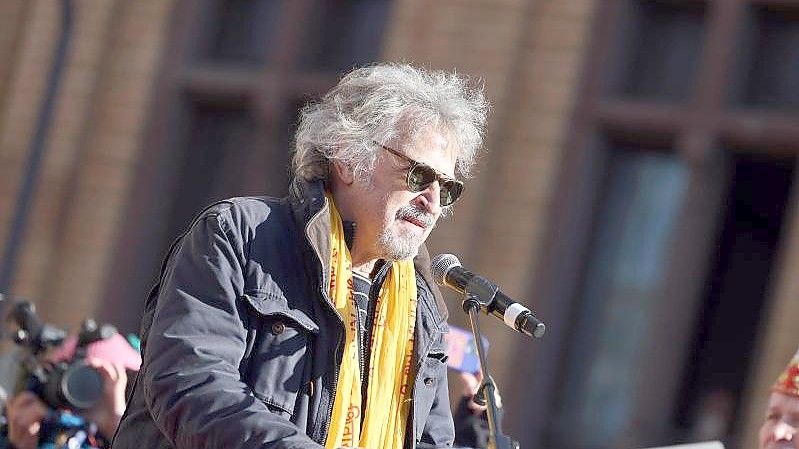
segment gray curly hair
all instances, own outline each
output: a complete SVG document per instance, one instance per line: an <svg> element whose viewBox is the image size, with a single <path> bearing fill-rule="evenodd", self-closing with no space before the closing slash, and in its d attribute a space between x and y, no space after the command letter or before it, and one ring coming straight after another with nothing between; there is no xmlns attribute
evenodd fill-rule
<svg viewBox="0 0 799 449"><path fill-rule="evenodd" d="M456 170L464 177L468 177L478 151L482 146L485 124L489 106L484 96L482 86L471 87L467 78L450 72L424 70L407 64L383 63L353 70L342 78L319 102L308 104L302 109L296 134L293 161L294 176L310 181L327 180L330 161L339 160L354 168L355 176L368 180L376 164L379 146L374 142L385 143L397 137L414 138L419 133L433 128L453 140L459 152L456 162Z"/></svg>

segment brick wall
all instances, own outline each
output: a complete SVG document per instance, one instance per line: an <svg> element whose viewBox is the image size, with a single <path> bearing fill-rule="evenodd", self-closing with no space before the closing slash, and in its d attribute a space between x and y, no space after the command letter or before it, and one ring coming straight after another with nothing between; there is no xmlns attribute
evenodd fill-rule
<svg viewBox="0 0 799 449"><path fill-rule="evenodd" d="M5 110L4 105L9 93L8 91L9 79L14 69L22 35L22 31L27 20L27 14L30 4L24 0L7 0L0 3L0 111Z"/></svg>
<svg viewBox="0 0 799 449"><path fill-rule="evenodd" d="M122 219L145 121L153 79L159 67L166 26L170 17L171 0L149 0L133 2L102 0L79 0L74 2L74 24L66 65L59 88L45 150L46 156L39 172L13 284L13 296L29 298L37 302L44 317L59 324L73 326L86 316L93 315L114 246L118 222ZM29 18L22 32L19 55L11 74L1 124L0 145L0 193L6 198L15 198L29 151L46 81L60 29L60 2L38 1L31 4ZM0 231L4 245L15 201L8 200L0 208Z"/></svg>
<svg viewBox="0 0 799 449"><path fill-rule="evenodd" d="M17 56L12 65L4 67L4 74L6 82L0 115L0 194L4 199L0 204L0 235L4 236L0 242L0 248L5 249L6 239L12 223L18 190L24 173L39 108L51 62L57 36L59 16L58 9L45 2L32 2L28 7L28 15L20 22L25 24L18 32L18 36L7 37L8 41L17 41ZM3 34L13 33L13 27L4 28ZM15 51L8 49L7 54L12 55Z"/></svg>

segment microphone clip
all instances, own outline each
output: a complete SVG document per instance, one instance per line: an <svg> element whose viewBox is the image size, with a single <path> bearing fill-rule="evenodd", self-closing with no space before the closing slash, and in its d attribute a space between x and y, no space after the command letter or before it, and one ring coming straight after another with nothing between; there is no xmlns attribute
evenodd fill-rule
<svg viewBox="0 0 799 449"><path fill-rule="evenodd" d="M489 281L479 276L473 276L466 285L464 291L464 298L462 304L463 311L468 314L470 310L481 311L490 314L493 309L494 300L498 291L498 287Z"/></svg>

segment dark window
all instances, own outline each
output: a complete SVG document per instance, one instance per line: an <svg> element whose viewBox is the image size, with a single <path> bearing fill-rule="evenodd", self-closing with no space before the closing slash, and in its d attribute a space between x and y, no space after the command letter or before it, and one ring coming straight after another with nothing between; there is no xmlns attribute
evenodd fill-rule
<svg viewBox="0 0 799 449"><path fill-rule="evenodd" d="M718 435L704 435L708 426L722 426L713 430L722 434L736 430L735 419L750 367L742 360L750 360L756 339L783 223L793 176L794 159L737 155L735 159L735 169L730 190L724 203L727 207L717 248L703 300L699 302L698 321L683 379L683 386L677 413L677 426L688 432L688 440L715 439Z"/></svg>
<svg viewBox="0 0 799 449"><path fill-rule="evenodd" d="M631 32L623 35L623 45L627 48L625 62L626 72L623 78L621 89L624 95L637 98L655 99L673 102L687 99L692 93L695 83L703 39L703 26L705 18L705 10L703 4L694 2L680 3L660 1L636 1L631 3Z"/></svg>
<svg viewBox="0 0 799 449"><path fill-rule="evenodd" d="M318 69L340 72L349 70L355 66L371 63L378 59L382 41L382 37L392 2L385 0L331 0L322 2L313 12L307 28L306 50L301 63L303 67L313 70Z"/></svg>
<svg viewBox="0 0 799 449"><path fill-rule="evenodd" d="M242 194L240 187L242 170L253 149L250 143L253 133L253 121L248 107L244 104L223 104L195 99L188 103L188 134L183 138L182 161L177 171L173 203L168 224L168 239L172 240L183 231L190 222L203 208L214 201Z"/></svg>
<svg viewBox="0 0 799 449"><path fill-rule="evenodd" d="M653 314L668 263L667 259L672 229L680 210L687 181L687 169L674 153L624 146L612 142L606 169L606 180L591 250L587 258L587 270L581 295L571 345L572 350L564 367L565 395L556 421L557 437L554 446L566 448L613 448L619 446L634 417L635 394L642 379L637 375L649 327L656 318Z"/></svg>
<svg viewBox="0 0 799 449"><path fill-rule="evenodd" d="M752 9L754 13L754 31L746 37L753 42L750 60L743 62L748 69L748 77L743 86L744 91L743 100L745 104L756 106L768 106L781 109L799 110L799 37L799 9L791 9L764 6Z"/></svg>
<svg viewBox="0 0 799 449"><path fill-rule="evenodd" d="M273 50L272 40L284 6L285 0L225 0L211 2L207 19L209 23L210 40L203 56L210 60L250 63L264 63L268 58L268 52Z"/></svg>

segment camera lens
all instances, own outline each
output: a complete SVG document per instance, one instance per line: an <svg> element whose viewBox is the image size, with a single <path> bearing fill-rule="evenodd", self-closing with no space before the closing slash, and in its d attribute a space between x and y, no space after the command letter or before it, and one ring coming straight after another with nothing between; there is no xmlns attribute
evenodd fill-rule
<svg viewBox="0 0 799 449"><path fill-rule="evenodd" d="M100 373L93 368L81 362L70 365L63 373L58 383L59 387L59 395L66 405L79 409L87 409L91 407L100 399L103 389L103 382Z"/></svg>

